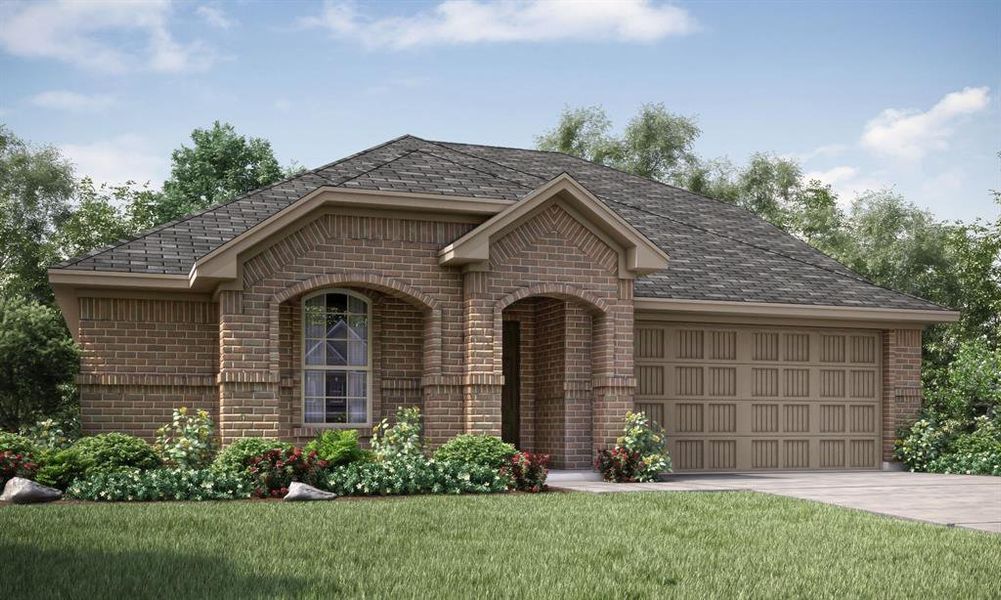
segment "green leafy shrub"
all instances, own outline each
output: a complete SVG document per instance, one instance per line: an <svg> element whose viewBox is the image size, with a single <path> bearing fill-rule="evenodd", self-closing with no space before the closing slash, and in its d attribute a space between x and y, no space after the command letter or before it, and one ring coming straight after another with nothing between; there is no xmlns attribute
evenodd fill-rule
<svg viewBox="0 0 1001 600"><path fill-rule="evenodd" d="M324 482L325 488L340 495L349 496L484 493L505 492L511 486L511 479L495 469L480 465L451 462L442 462L419 455L368 463L354 463L332 469Z"/></svg>
<svg viewBox="0 0 1001 600"><path fill-rule="evenodd" d="M241 438L220 451L213 462L212 468L221 471L244 474L247 472L250 460L267 452L274 449L289 450L293 448L292 444L271 438Z"/></svg>
<svg viewBox="0 0 1001 600"><path fill-rule="evenodd" d="M90 469L94 466L93 459L85 457L78 449L70 448L47 454L44 463L38 471L36 480L41 484L65 490L76 480L84 477Z"/></svg>
<svg viewBox="0 0 1001 600"><path fill-rule="evenodd" d="M327 463L317 457L315 452L304 453L298 448L290 449L272 449L248 461L248 471L254 481L253 494L257 497L284 497L288 492L288 486L293 482L301 482L315 486L320 482L321 474L327 467Z"/></svg>
<svg viewBox="0 0 1001 600"><path fill-rule="evenodd" d="M59 309L33 300L11 297L0 301L0 429L14 430L45 416L54 414L75 402L73 379L79 368L79 352L67 329Z"/></svg>
<svg viewBox="0 0 1001 600"><path fill-rule="evenodd" d="M318 434L315 439L306 444L304 448L305 453L315 452L319 458L327 462L329 466L339 466L362 460L367 460L369 453L362 448L359 443L359 435L357 430L349 429L325 429Z"/></svg>
<svg viewBox="0 0 1001 600"><path fill-rule="evenodd" d="M98 473L76 481L67 490L67 496L81 500L107 501L221 500L250 497L252 486L245 478L238 474L209 469L199 470L175 469L161 469L147 470L130 469L120 471Z"/></svg>
<svg viewBox="0 0 1001 600"><path fill-rule="evenodd" d="M390 460L410 457L423 456L421 437L421 417L419 407L399 407L396 412L396 424L391 424L387 419L383 419L373 430L371 445L377 459L382 460Z"/></svg>
<svg viewBox="0 0 1001 600"><path fill-rule="evenodd" d="M165 463L183 469L198 469L206 467L211 463L215 453L214 425L207 411L200 410L192 416L185 407L173 410L172 421L158 429L155 449Z"/></svg>
<svg viewBox="0 0 1001 600"><path fill-rule="evenodd" d="M34 442L27 437L14 433L0 431L0 452L8 451L17 454L29 454L34 455L39 454L40 450Z"/></svg>
<svg viewBox="0 0 1001 600"><path fill-rule="evenodd" d="M651 423L643 412L627 412L623 433L617 440L616 447L601 451L596 459L595 464L606 480L620 482L637 482L653 481L661 473L671 471L671 461L667 451L667 441L662 429L657 425Z"/></svg>
<svg viewBox="0 0 1001 600"><path fill-rule="evenodd" d="M41 453L51 453L66 449L74 443L80 436L80 428L79 417L74 416L59 420L51 418L41 420L32 425L23 426L20 430L21 435L31 440Z"/></svg>
<svg viewBox="0 0 1001 600"><path fill-rule="evenodd" d="M38 466L29 454L16 453L8 450L0 452L0 491L8 480L14 477L20 477L30 479L34 479Z"/></svg>
<svg viewBox="0 0 1001 600"><path fill-rule="evenodd" d="M497 469L507 465L516 452L515 447L494 436L474 434L462 434L453 438L441 446L433 455L436 460L444 462L455 462L480 465Z"/></svg>
<svg viewBox="0 0 1001 600"><path fill-rule="evenodd" d="M509 473L511 478L513 487L519 491L536 493L545 490L545 484L548 473L548 468L551 457L547 454L524 452L518 452L509 460L509 465L505 467L502 473Z"/></svg>
<svg viewBox="0 0 1001 600"><path fill-rule="evenodd" d="M70 447L80 453L80 458L88 464L86 475L91 475L95 473L119 470L126 468L153 469L160 466L160 460L153 448L145 441L137 437L119 433L109 433L82 438Z"/></svg>

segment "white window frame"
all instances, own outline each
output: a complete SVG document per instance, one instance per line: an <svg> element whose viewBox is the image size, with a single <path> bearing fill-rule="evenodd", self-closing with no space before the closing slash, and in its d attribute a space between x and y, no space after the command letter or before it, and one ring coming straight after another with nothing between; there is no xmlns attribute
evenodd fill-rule
<svg viewBox="0 0 1001 600"><path fill-rule="evenodd" d="M317 428L353 429L372 426L373 351L372 346L373 333L372 300L368 297L352 290L339 288L328 288L312 292L302 297L300 304L300 343L301 347L300 358L301 383L300 392L301 421L304 427ZM329 294L342 294L361 300L366 305L367 333L366 347L367 353L365 366L307 365L306 360L307 347L306 306L308 301L318 296L325 296ZM366 421L358 423L318 423L306 421L306 375L307 371L338 371L345 372L362 371L366 373Z"/></svg>

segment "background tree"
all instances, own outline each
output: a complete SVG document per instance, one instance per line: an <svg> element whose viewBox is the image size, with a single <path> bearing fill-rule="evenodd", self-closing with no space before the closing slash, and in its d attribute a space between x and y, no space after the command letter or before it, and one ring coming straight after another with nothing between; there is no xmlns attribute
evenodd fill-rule
<svg viewBox="0 0 1001 600"><path fill-rule="evenodd" d="M139 186L130 181L123 185L96 187L90 178L84 177L77 186L72 208L58 223L52 239L54 254L63 260L85 254L99 248L129 237L151 225L132 216L129 212L148 197L155 197L159 194L147 186Z"/></svg>
<svg viewBox="0 0 1001 600"><path fill-rule="evenodd" d="M143 209L134 211L137 218L147 223L160 224L225 201L282 179L285 174L274 155L270 143L265 139L240 135L231 124L215 121L211 128L194 130L190 136L194 144L190 147L183 145L172 153L171 177L164 183L162 198L149 198Z"/></svg>
<svg viewBox="0 0 1001 600"><path fill-rule="evenodd" d="M53 147L34 148L0 125L0 296L31 298L48 302L53 298L45 271L54 258L48 241L55 229L55 223L69 211L69 203L74 187L72 167Z"/></svg>

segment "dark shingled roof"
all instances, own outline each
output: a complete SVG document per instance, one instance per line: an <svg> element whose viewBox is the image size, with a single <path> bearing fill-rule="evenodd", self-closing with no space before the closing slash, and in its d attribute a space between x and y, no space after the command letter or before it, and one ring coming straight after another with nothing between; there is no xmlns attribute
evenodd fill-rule
<svg viewBox="0 0 1001 600"><path fill-rule="evenodd" d="M677 188L560 153L423 140L412 136L402 137L146 232L138 237L55 266L62 269L148 273L187 274L196 260L322 186L516 200L565 171L670 255L668 269L637 279L637 297L779 303L855 307L945 310L934 303L872 284L828 256L743 209Z"/></svg>

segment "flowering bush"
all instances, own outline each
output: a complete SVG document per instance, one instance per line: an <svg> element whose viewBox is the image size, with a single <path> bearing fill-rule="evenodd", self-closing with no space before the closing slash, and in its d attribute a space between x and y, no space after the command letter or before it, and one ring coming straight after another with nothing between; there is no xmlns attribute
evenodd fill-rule
<svg viewBox="0 0 1001 600"><path fill-rule="evenodd" d="M509 474L514 488L520 491L537 493L544 490L551 456L547 454L524 452L517 452L509 460L509 464L503 469L503 473Z"/></svg>
<svg viewBox="0 0 1001 600"><path fill-rule="evenodd" d="M52 453L69 448L80 435L80 425L78 417L73 416L61 422L50 418L36 422L34 425L25 426L20 429L20 434L31 441L42 453Z"/></svg>
<svg viewBox="0 0 1001 600"><path fill-rule="evenodd" d="M220 451L212 465L212 469L229 472L246 474L250 460L267 452L276 449L284 451L293 449L293 445L289 443L270 438L241 438Z"/></svg>
<svg viewBox="0 0 1001 600"><path fill-rule="evenodd" d="M350 430L326 429L319 433L316 438L308 443L303 450L307 452L315 452L319 458L327 462L329 466L338 466L361 460L367 460L370 453L360 447L358 430Z"/></svg>
<svg viewBox="0 0 1001 600"><path fill-rule="evenodd" d="M165 463L185 469L202 468L210 464L215 453L214 427L207 411L201 410L191 416L185 406L173 411L171 422L158 429L155 449Z"/></svg>
<svg viewBox="0 0 1001 600"><path fill-rule="evenodd" d="M222 472L217 470L163 469L146 470L130 469L121 471L100 473L75 481L67 490L67 495L75 499L99 501L223 500L249 497L253 486L243 477L238 474Z"/></svg>
<svg viewBox="0 0 1001 600"><path fill-rule="evenodd" d="M422 456L421 429L421 417L419 407L399 407L396 412L396 423L391 425L387 419L383 419L373 430L373 437L371 441L371 446L377 458L381 460Z"/></svg>
<svg viewBox="0 0 1001 600"><path fill-rule="evenodd" d="M0 490L5 485L8 480L14 477L21 477L29 479L33 479L37 470L37 465L29 454L16 453L8 450L0 453Z"/></svg>
<svg viewBox="0 0 1001 600"><path fill-rule="evenodd" d="M290 483L294 481L314 485L318 485L322 471L328 467L327 462L318 458L315 452L304 453L299 447L291 449L273 449L249 460L248 470L254 482L253 494L257 497L283 497L287 494Z"/></svg>
<svg viewBox="0 0 1001 600"><path fill-rule="evenodd" d="M420 455L403 458L396 458L370 463L354 463L333 469L324 481L324 488L343 496L430 494L488 493L505 492L509 487L512 479L495 469L479 465L435 460Z"/></svg>
<svg viewBox="0 0 1001 600"><path fill-rule="evenodd" d="M651 423L643 412L627 412L622 436L618 437L616 445L613 449L600 451L595 462L596 466L602 473L605 480L614 482L653 481L661 472L671 471L671 461L666 448L666 438L660 426Z"/></svg>
<svg viewBox="0 0 1001 600"><path fill-rule="evenodd" d="M160 466L160 460L153 448L142 439L121 433L108 433L95 436L80 438L71 448L79 452L81 460L87 463L86 475L90 475L97 472L106 472L118 470L125 468L154 469Z"/></svg>

